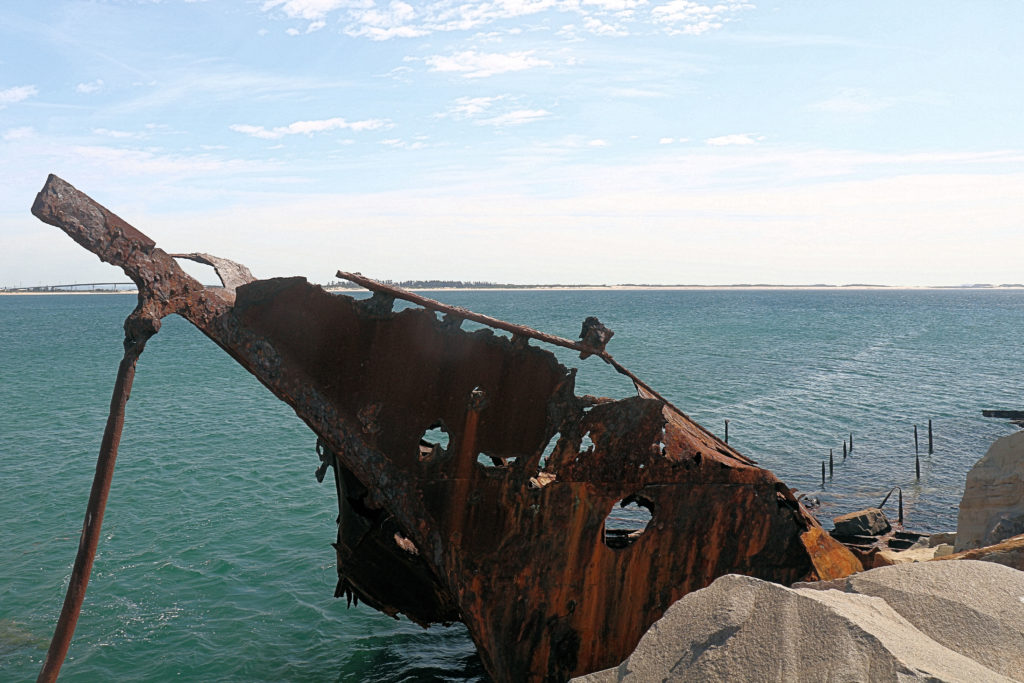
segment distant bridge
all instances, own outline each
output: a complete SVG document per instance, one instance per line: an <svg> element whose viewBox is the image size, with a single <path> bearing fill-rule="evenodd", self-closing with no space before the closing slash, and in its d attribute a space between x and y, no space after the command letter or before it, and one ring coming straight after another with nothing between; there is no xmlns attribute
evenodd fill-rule
<svg viewBox="0 0 1024 683"><path fill-rule="evenodd" d="M134 282L127 282L73 283L69 284L41 285L28 287L6 288L0 289L0 291L10 293L67 292L96 291L124 291L122 288L134 290L136 286Z"/></svg>

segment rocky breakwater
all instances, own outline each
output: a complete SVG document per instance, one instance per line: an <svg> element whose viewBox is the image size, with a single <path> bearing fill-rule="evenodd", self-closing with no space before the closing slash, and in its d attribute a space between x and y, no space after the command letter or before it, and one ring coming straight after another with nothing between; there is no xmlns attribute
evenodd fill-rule
<svg viewBox="0 0 1024 683"><path fill-rule="evenodd" d="M840 580L787 587L744 576L728 575L676 602L647 632L632 655L618 667L575 679L592 683L612 681L894 681L917 680L966 682L1024 680L1024 572L987 562L929 562L883 567Z"/></svg>

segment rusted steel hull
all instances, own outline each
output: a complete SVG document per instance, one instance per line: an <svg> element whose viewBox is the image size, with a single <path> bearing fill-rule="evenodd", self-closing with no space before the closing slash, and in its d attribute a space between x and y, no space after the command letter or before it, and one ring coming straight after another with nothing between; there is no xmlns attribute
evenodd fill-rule
<svg viewBox="0 0 1024 683"><path fill-rule="evenodd" d="M388 614L404 613L420 624L464 621L486 667L495 680L558 680L615 665L631 652L645 630L678 598L726 573L741 573L783 583L840 577L861 569L854 556L823 532L785 485L698 426L637 378L638 396L615 401L575 395L574 373L529 340L565 342L507 323L512 340L485 330L462 332L458 309L440 319L430 302L395 313L390 303L403 292L367 281L377 294L365 301L330 294L300 278L253 281L230 292L204 289L151 241L53 175L33 206L33 214L61 228L103 259L122 267L140 285L140 308L132 316L156 318L176 312L192 322L297 412L320 438L321 475L331 468L339 495L338 594L361 600ZM644 531L631 537L606 532L605 521L615 504L637 501L653 515ZM573 346L627 373L602 348L612 334L594 321ZM448 446L422 446L422 436L433 427L447 432Z"/></svg>

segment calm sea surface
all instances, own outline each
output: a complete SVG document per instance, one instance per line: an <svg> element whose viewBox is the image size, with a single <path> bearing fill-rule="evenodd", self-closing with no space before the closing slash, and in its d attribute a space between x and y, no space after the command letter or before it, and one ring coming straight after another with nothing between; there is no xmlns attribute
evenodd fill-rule
<svg viewBox="0 0 1024 683"><path fill-rule="evenodd" d="M177 317L167 319L140 359L95 569L62 680L404 681L477 680L484 674L462 627L423 629L335 599L334 486L315 482L314 436L295 415L196 330ZM574 339L585 316L596 315L616 332L608 350L696 420L720 435L730 419L730 443L794 487L822 500L820 519L878 503L892 486L903 486L909 527L927 531L953 530L966 471L993 440L1015 430L1005 422L980 417L982 408L1024 409L1024 291L955 291L439 292L434 297ZM0 583L0 680L34 680L53 628L70 573L121 348L121 323L134 305L134 295L0 297ZM594 358L584 362L559 352L562 362L580 367L578 391L619 397L631 395L632 385ZM834 479L822 488L819 470L831 447L837 455ZM921 432L921 480L915 481L913 425ZM927 456L927 420L934 423L935 453ZM855 449L843 463L843 441L853 432Z"/></svg>

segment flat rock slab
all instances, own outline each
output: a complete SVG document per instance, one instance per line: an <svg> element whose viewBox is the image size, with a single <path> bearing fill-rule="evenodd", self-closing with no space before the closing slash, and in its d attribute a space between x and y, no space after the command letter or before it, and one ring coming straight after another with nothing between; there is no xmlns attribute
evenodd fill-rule
<svg viewBox="0 0 1024 683"><path fill-rule="evenodd" d="M1024 573L991 563L964 561L907 564L876 569L839 580L790 588L744 576L728 575L676 602L647 632L632 655L618 667L575 679L592 683L608 681L741 681L896 681L913 680L978 682L1024 680Z"/></svg>
<svg viewBox="0 0 1024 683"><path fill-rule="evenodd" d="M1024 571L1024 533L989 546L969 550L953 554L936 555L936 559L963 560L978 560L996 563L1019 570Z"/></svg>
<svg viewBox="0 0 1024 683"><path fill-rule="evenodd" d="M889 531L891 527L884 513L879 508L869 508L862 510L842 515L832 519L835 526L833 533L839 536L852 536L859 535L876 536L884 534Z"/></svg>

